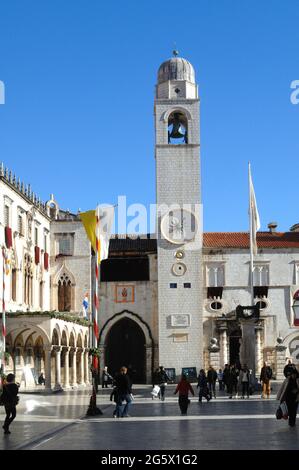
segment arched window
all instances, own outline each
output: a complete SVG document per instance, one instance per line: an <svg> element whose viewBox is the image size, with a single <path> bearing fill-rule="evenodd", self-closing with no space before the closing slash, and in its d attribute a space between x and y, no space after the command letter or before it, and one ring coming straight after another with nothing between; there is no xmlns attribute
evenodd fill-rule
<svg viewBox="0 0 299 470"><path fill-rule="evenodd" d="M174 111L169 115L168 122L168 144L188 144L188 124L186 116L180 111Z"/></svg>
<svg viewBox="0 0 299 470"><path fill-rule="evenodd" d="M67 274L63 273L58 282L58 310L61 312L67 312L71 311L72 295L72 283L70 279Z"/></svg>

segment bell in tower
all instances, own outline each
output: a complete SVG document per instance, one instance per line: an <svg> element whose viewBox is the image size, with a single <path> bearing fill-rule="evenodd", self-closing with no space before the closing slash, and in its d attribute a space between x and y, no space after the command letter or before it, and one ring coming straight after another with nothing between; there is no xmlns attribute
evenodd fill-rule
<svg viewBox="0 0 299 470"><path fill-rule="evenodd" d="M168 143L175 144L185 143L186 144L188 143L187 124L187 120L183 113L179 112L174 112L169 116L168 123Z"/></svg>

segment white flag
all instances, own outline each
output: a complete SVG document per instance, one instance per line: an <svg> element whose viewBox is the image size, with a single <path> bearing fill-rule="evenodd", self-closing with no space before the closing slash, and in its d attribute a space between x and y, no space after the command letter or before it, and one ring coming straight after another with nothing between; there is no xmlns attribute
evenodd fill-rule
<svg viewBox="0 0 299 470"><path fill-rule="evenodd" d="M103 207L97 206L97 214L99 218L99 231L98 235L100 246L100 250L99 248L100 254L100 261L104 260L108 258L109 249L109 245L114 219L114 206Z"/></svg>
<svg viewBox="0 0 299 470"><path fill-rule="evenodd" d="M250 165L249 163L249 212L250 218L251 238L250 236L251 243L250 250L252 250L253 254L257 255L257 250L256 233L260 228L261 227L260 220L257 207L255 194L251 176L251 172Z"/></svg>

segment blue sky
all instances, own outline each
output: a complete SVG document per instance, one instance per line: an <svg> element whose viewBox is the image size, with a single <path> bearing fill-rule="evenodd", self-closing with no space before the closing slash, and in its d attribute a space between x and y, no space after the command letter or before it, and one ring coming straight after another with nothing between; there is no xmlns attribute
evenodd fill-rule
<svg viewBox="0 0 299 470"><path fill-rule="evenodd" d="M74 211L91 209L98 203L116 203L118 195L126 195L128 203L141 203L148 205L155 202L155 175L153 105L156 74L160 64L170 56L175 41L182 57L189 59L195 68L201 101L201 160L205 231L248 231L248 197L247 164L250 159L262 229L267 230L267 223L275 219L281 232L299 221L298 201L299 107L290 103L290 83L299 78L298 46L299 42L299 2L295 0L242 0L199 0L191 2L153 0L149 2L138 0L116 1L6 0L0 5L0 79L6 85L6 104L0 106L0 158L45 201L52 192L63 207Z"/></svg>

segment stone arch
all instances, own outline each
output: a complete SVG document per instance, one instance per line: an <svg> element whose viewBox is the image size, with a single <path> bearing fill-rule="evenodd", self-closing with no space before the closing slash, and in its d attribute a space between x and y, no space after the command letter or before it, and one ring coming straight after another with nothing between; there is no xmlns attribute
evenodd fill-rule
<svg viewBox="0 0 299 470"><path fill-rule="evenodd" d="M161 119L164 123L168 123L169 116L174 112L179 112L183 113L186 117L188 121L191 121L193 118L189 110L181 106L174 106L174 107L167 110L162 114Z"/></svg>
<svg viewBox="0 0 299 470"><path fill-rule="evenodd" d="M61 346L68 346L69 341L67 331L65 327L62 332L61 339Z"/></svg>
<svg viewBox="0 0 299 470"><path fill-rule="evenodd" d="M76 341L76 334L74 330L73 329L70 333L69 338L69 346L74 347L75 347Z"/></svg>
<svg viewBox="0 0 299 470"><path fill-rule="evenodd" d="M299 358L297 354L297 352L294 357L294 351L292 351L290 350L290 346L292 342L298 339L298 347L296 350L296 352L299 348L299 330L292 332L285 337L282 344L284 346L286 346L286 357L292 357L294 363L299 363Z"/></svg>
<svg viewBox="0 0 299 470"><path fill-rule="evenodd" d="M61 344L61 337L59 329L55 328L53 328L52 335L51 344L53 345L57 345L57 346Z"/></svg>
<svg viewBox="0 0 299 470"><path fill-rule="evenodd" d="M129 319L136 323L142 331L144 335L145 341L145 367L146 383L151 383L153 371L154 371L155 351L155 346L153 337L149 325L137 314L131 311L127 310L122 311L117 313L107 320L103 326L100 332L99 339L99 343L101 351L100 360L100 367L103 368L104 367L105 351L108 336L113 326L117 324L121 320L125 319Z"/></svg>

